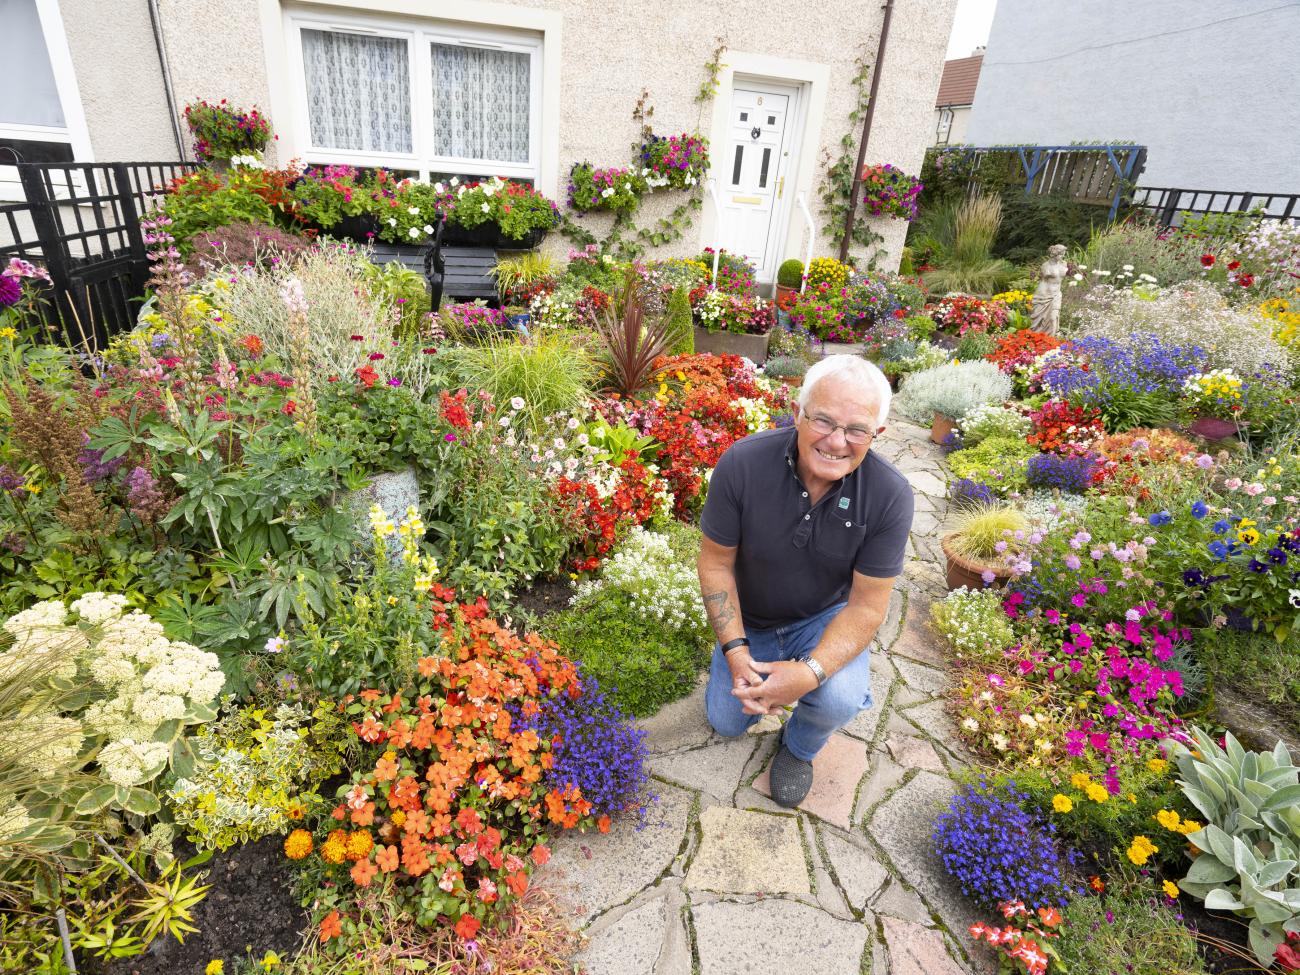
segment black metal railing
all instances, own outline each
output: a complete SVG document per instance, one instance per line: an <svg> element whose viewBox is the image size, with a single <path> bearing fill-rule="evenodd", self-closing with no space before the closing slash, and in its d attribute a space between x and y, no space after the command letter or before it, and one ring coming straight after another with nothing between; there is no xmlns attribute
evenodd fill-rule
<svg viewBox="0 0 1300 975"><path fill-rule="evenodd" d="M52 282L47 294L53 337L72 344L93 343L93 348L102 348L112 336L131 329L136 321L137 303L145 292L149 267L139 217L149 211L170 180L196 168L189 163L85 163L18 164L17 168L24 199L15 203L0 203L0 264L18 256L48 270Z"/></svg>
<svg viewBox="0 0 1300 975"><path fill-rule="evenodd" d="M1132 205L1150 211L1161 226L1179 226L1187 213L1196 216L1258 213L1266 217L1287 221L1300 221L1300 194L1258 193L1235 191L1217 191L1138 186L1133 192Z"/></svg>

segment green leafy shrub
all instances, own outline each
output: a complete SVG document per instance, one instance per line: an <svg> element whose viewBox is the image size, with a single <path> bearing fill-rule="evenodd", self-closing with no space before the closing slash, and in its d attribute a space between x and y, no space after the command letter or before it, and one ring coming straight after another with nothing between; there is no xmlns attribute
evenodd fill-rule
<svg viewBox="0 0 1300 975"><path fill-rule="evenodd" d="M1023 440L1004 437L989 437L975 447L953 452L948 459L949 467L954 477L971 479L988 485L1001 494L1026 488L1027 460L1040 452Z"/></svg>
<svg viewBox="0 0 1300 975"><path fill-rule="evenodd" d="M396 333L400 336L415 336L424 328L426 316L431 312L431 301L426 280L422 275L398 261L392 261L382 264L368 264L363 269L363 279L372 294L384 298L395 311L398 323Z"/></svg>
<svg viewBox="0 0 1300 975"><path fill-rule="evenodd" d="M699 670L707 663L713 637L704 613L693 561L698 549L698 531L677 529L668 537L637 528L602 569L599 578L580 584L571 607L544 619L542 632L570 655L582 661L583 673L596 679L620 708L638 716L646 716L694 689Z"/></svg>
<svg viewBox="0 0 1300 975"><path fill-rule="evenodd" d="M234 845L286 830L288 824L318 810L323 801L316 790L323 781L340 770L346 737L344 720L333 703L321 703L310 712L300 704L281 704L269 713L262 707L230 708L221 719L199 730L193 743L197 762L191 775L179 778L166 795L178 825L185 827L187 838L201 848L225 850Z"/></svg>
<svg viewBox="0 0 1300 975"><path fill-rule="evenodd" d="M807 371L809 367L804 360L791 356L768 358L763 368L764 375L774 378L795 378L802 377Z"/></svg>
<svg viewBox="0 0 1300 975"><path fill-rule="evenodd" d="M275 222L275 212L267 200L267 177L260 171L240 168L223 175L204 170L181 177L174 182L160 205L160 209L172 222L169 229L182 253L187 255L193 250L192 239L201 232L238 223L271 224Z"/></svg>
<svg viewBox="0 0 1300 975"><path fill-rule="evenodd" d="M1071 249L1081 248L1087 244L1095 228L1105 227L1109 220L1108 206L1080 202L1062 194L1024 194L1023 186L1009 187L1001 190L1002 220L992 251L994 256L1006 259L1014 264L1031 263L1036 267L1045 259L1048 247L1060 243Z"/></svg>
<svg viewBox="0 0 1300 975"><path fill-rule="evenodd" d="M802 284L804 269L802 261L792 258L783 262L778 269L777 278L777 285L784 287L798 289Z"/></svg>

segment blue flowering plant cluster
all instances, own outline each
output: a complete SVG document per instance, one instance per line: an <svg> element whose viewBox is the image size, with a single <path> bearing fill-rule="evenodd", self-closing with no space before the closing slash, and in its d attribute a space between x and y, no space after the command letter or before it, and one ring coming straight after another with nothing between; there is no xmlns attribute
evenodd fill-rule
<svg viewBox="0 0 1300 975"><path fill-rule="evenodd" d="M933 827L933 842L947 872L955 879L964 894L991 908L1000 901L1020 900L1032 908L1065 905L1068 892L1066 876L1070 858L1057 841L1055 827L1029 811L1030 797L1011 780L1000 782L983 777L963 786Z"/></svg>
<svg viewBox="0 0 1300 975"><path fill-rule="evenodd" d="M1097 465L1097 456L1091 453L1075 455L1062 455L1051 453L1041 453L1029 459L1026 472L1027 485L1031 487L1057 490L1075 494L1083 494L1091 484Z"/></svg>

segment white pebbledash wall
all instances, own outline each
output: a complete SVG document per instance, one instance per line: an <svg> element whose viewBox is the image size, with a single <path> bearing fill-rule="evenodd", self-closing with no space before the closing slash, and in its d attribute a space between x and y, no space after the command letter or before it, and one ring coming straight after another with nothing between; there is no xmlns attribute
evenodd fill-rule
<svg viewBox="0 0 1300 975"><path fill-rule="evenodd" d="M838 156L855 95L851 82L860 53L874 58L882 17L880 0L842 0L833 4L733 0L720 4L665 0L650 5L589 0L523 0L508 4L414 0L352 0L346 4L304 0L293 9L426 17L434 20L479 22L538 31L544 36L543 137L540 189L562 204L571 163L586 160L598 166L628 166L631 145L640 133L630 114L642 89L649 89L655 129L662 134L699 129L708 137L722 132L734 73L800 81L810 97L797 175L785 192L805 194L819 230L813 253L834 253L839 235L827 235L816 194L827 159ZM263 108L283 135L274 152L281 162L296 155L281 0L157 0L178 108L198 97ZM116 4L110 18L101 0L60 0L96 161L174 160L177 155L146 3ZM867 163L889 162L916 174L933 136L933 107L956 0L896 0ZM711 242L712 214L707 202L681 241L655 249L655 257L690 255ZM703 109L694 101L719 36L727 44L718 97ZM682 202L680 192L651 195L639 211L637 225L647 226ZM886 267L896 268L906 228L901 221L872 221L885 238ZM803 256L807 240L804 218L792 211L784 256ZM599 215L584 219L599 236L609 218Z"/></svg>
<svg viewBox="0 0 1300 975"><path fill-rule="evenodd" d="M1074 141L1135 141L1150 148L1140 185L1288 194L1300 191L1300 100L1297 96L1296 66L1300 61L1300 6L1268 0L1235 0L1231 4L1181 0L1091 0L1085 3L1044 3L1039 0L999 0L976 92L966 142L981 146L1013 143L1068 144Z"/></svg>

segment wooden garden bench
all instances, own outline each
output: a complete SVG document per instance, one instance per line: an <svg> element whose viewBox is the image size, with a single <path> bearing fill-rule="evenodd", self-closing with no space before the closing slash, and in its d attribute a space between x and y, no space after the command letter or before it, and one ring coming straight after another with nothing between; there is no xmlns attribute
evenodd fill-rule
<svg viewBox="0 0 1300 975"><path fill-rule="evenodd" d="M382 263L399 262L424 276L428 284L432 308L437 309L443 296L462 301L481 299L493 306L499 305L498 286L490 273L496 262L496 250L489 246L447 245L442 242L444 222L440 220L432 240L425 246L394 245L375 241L372 252L375 260Z"/></svg>

